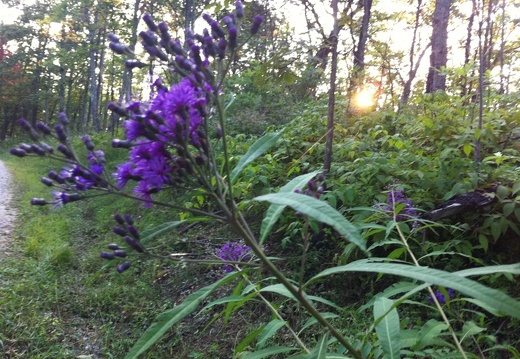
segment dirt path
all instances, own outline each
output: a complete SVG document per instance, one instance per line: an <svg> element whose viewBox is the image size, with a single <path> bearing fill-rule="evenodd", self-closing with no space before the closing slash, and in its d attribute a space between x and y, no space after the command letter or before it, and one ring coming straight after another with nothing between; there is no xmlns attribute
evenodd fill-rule
<svg viewBox="0 0 520 359"><path fill-rule="evenodd" d="M10 205L13 198L12 178L7 168L4 163L0 160L0 259L3 255L8 254L8 244L10 239L11 239L14 228L14 224L16 216L16 209Z"/></svg>

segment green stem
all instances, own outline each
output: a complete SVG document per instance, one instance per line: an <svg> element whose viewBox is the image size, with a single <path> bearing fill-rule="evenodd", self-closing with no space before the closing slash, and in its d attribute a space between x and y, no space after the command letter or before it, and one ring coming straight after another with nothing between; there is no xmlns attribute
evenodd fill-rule
<svg viewBox="0 0 520 359"><path fill-rule="evenodd" d="M429 292L432 299L440 313L444 321L447 325L451 335L459 351L464 359L467 359L464 349L462 347L460 342L457 337L455 332L439 302L431 286L428 286L427 288ZM397 220L397 214L395 208L393 210L393 219L397 224L396 226L399 236L403 243L413 262L415 266L419 267L420 265L418 261L410 247L404 234L401 229ZM395 204L395 200L393 197L393 203ZM393 196L393 191L391 195Z"/></svg>
<svg viewBox="0 0 520 359"><path fill-rule="evenodd" d="M241 223L238 222L231 219L229 223L243 238L259 259L269 270L274 277L285 287L309 313L311 315L324 327L357 359L363 359L362 353L354 348L334 326L330 324L304 295L299 289L295 287L264 253L263 250L254 237L249 236L249 231L244 228ZM247 228L247 223L243 225Z"/></svg>

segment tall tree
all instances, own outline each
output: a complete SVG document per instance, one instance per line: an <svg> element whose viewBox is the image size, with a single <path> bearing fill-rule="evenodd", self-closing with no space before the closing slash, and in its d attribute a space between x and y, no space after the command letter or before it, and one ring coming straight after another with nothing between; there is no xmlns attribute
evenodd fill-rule
<svg viewBox="0 0 520 359"><path fill-rule="evenodd" d="M445 67L447 63L447 56L448 50L447 46L448 32L448 25L450 14L451 0L436 0L433 18L433 30L431 40L431 47L430 66L427 79L426 89L426 93L432 93L438 90L446 90L446 76L440 71L442 67Z"/></svg>

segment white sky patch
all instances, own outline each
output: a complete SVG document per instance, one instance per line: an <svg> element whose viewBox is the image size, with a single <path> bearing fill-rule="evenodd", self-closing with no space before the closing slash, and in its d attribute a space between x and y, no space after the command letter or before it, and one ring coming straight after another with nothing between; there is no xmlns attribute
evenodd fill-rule
<svg viewBox="0 0 520 359"><path fill-rule="evenodd" d="M0 23L2 23L6 25L11 24L13 24L16 19L22 14L22 11L18 9L9 7L5 4L4 3L0 3Z"/></svg>

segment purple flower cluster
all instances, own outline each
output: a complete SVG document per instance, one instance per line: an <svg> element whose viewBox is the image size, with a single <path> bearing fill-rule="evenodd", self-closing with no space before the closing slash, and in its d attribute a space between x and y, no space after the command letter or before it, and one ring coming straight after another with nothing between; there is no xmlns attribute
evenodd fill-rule
<svg viewBox="0 0 520 359"><path fill-rule="evenodd" d="M398 210L396 218L397 221L403 221L407 220L411 218L417 218L417 213L416 209L412 205L412 201L405 197L403 190L393 191L393 190L388 193L388 204L381 209L392 212Z"/></svg>
<svg viewBox="0 0 520 359"><path fill-rule="evenodd" d="M113 216L118 225L113 228L113 232L122 237L124 242L132 249L140 253L144 253L145 249L139 241L140 235L136 228L135 229L132 217L128 214L123 215L117 214ZM116 258L127 258L127 251L120 248L118 244L112 243L106 247L112 252L101 251L100 257L107 260L112 260ZM116 268L120 274L132 266L130 261L125 261Z"/></svg>
<svg viewBox="0 0 520 359"><path fill-rule="evenodd" d="M440 291L436 291L434 294L439 303L444 304L446 303L446 298L442 292ZM452 289L447 289L446 292L448 295L450 299L450 300L455 298L455 291ZM431 295L430 297L429 295L428 302L433 303L433 299Z"/></svg>
<svg viewBox="0 0 520 359"><path fill-rule="evenodd" d="M80 192L90 189L106 188L108 184L103 176L104 167L106 162L103 151L96 150L89 136L83 136L82 141L88 152L85 165L80 163L69 142L66 129L69 122L65 114L61 112L58 117L60 123L52 129L42 122L38 123L35 128L23 118L19 121L20 125L36 143L30 144L21 143L17 148L10 149L11 154L20 157L32 155L59 158L68 164L59 171L50 171L47 176L41 178L41 183L57 189L52 191L54 200L50 202L41 198L33 198L30 204L37 205L53 204L58 207L83 198ZM59 142L55 149L41 139L47 136L54 136Z"/></svg>
<svg viewBox="0 0 520 359"><path fill-rule="evenodd" d="M202 34L195 34L190 30L186 30L186 41L184 46L177 40L173 40L165 22L156 24L150 15L144 15L143 19L149 29L140 33L143 47L152 57L168 63L183 79L177 84L168 89L159 78L153 85L156 95L148 104L136 102L124 107L111 102L109 109L127 119L123 124L126 134L126 140L114 140L111 144L115 147L131 148L128 162L118 165L116 171L113 175L120 190L130 181L138 182L133 192L141 198L146 206L151 206L152 195L170 186L185 182L188 176L199 172L195 168L208 166L208 150L207 135L204 130L208 114L207 106L211 102L210 97L217 92L218 85L209 69L210 59L224 59L227 49L234 50L237 46L238 19L243 18L243 4L237 0L235 14L226 15L222 20L222 25L207 14L202 16L211 28L204 29ZM128 48L121 44L118 37L110 34L110 48L118 54L131 54ZM262 22L262 17L255 17L251 30L253 34L257 32ZM142 63L133 59L126 62L127 67L142 67Z"/></svg>
<svg viewBox="0 0 520 359"><path fill-rule="evenodd" d="M250 247L240 243L236 242L230 242L228 241L220 248L216 250L216 255L224 261L232 261L236 262L245 261L249 259L249 253L252 249ZM224 268L227 273L233 271L233 266L226 264Z"/></svg>
<svg viewBox="0 0 520 359"><path fill-rule="evenodd" d="M113 140L112 145L116 147L127 147L131 148L128 162L118 165L114 177L119 188L123 188L130 181L137 181L137 185L134 189L135 193L145 200L145 205L149 205L151 195L158 192L167 186L182 182L187 175L192 173L193 166L205 166L208 155L208 150L206 138L201 126L205 120L206 114L205 108L207 101L205 93L186 77L180 83L168 90L156 83L158 87L158 95L152 100L148 110L140 103L133 103L125 109L127 120L123 123L126 133L126 140Z"/></svg>
<svg viewBox="0 0 520 359"><path fill-rule="evenodd" d="M293 192L300 193L319 199L324 192L325 190L325 176L321 173L316 180L312 180L308 181L304 189L297 189Z"/></svg>

